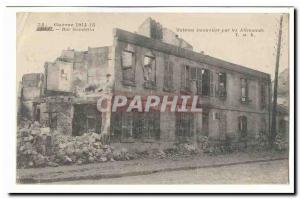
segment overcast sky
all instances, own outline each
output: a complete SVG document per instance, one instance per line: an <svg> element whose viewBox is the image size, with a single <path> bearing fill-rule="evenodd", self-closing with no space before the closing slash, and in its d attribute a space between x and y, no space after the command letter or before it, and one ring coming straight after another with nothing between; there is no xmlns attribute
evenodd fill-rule
<svg viewBox="0 0 300 199"><path fill-rule="evenodd" d="M204 51L205 54L261 71L268 73L274 76L275 58L275 49L277 41L277 34L279 26L279 14L223 14L163 13L63 13L19 13L17 16L17 81L20 81L23 74L37 72L43 72L44 61L54 61L60 54L62 49L72 48L79 50L87 50L88 47L97 47L111 45L113 41L112 32L113 28L118 28L133 32L137 30L139 25L149 16L161 23L163 26L172 30L192 45L197 52ZM67 23L77 23L82 22L95 23L94 32L76 32L72 31L68 32L55 31L51 32L36 31L37 24L43 22L48 25ZM288 67L288 15L284 15L283 26L283 39L282 54L280 64L280 71ZM242 36L240 32L238 38L231 29L236 29L240 30L242 28L262 30L252 35ZM197 29L213 29L220 29L220 32L196 32ZM194 32L178 32L177 30L182 28L187 29L194 29ZM222 29L228 31L221 33Z"/></svg>

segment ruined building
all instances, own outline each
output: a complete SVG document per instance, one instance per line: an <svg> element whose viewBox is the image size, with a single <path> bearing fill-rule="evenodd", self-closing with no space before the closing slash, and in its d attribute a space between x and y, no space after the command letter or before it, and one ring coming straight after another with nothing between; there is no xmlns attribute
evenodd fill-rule
<svg viewBox="0 0 300 199"><path fill-rule="evenodd" d="M64 50L54 62L45 62L45 74L25 74L22 79L21 114L32 120L36 120L62 133L76 136L87 132L108 133L110 144L126 144L131 146L152 145L166 146L175 142L195 141L202 136L207 136L212 141L225 141L238 142L242 140L251 142L258 134L269 134L270 112L270 75L268 74L206 55L192 51L193 47L170 30L163 27L153 19L149 18L140 26L138 32L134 33L114 28L112 46L93 48L89 47L87 51ZM130 112L106 113L99 112L96 107L99 95L105 93L112 96L122 94L131 97L138 95L146 96L153 95L163 96L197 95L200 97L197 106L203 110L198 113L184 113L164 112L134 113Z"/></svg>

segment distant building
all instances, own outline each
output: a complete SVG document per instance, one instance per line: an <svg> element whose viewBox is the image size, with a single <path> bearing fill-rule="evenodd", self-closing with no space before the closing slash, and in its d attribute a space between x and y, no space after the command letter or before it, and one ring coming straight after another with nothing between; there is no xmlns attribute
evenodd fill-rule
<svg viewBox="0 0 300 199"><path fill-rule="evenodd" d="M289 135L289 112L287 107L283 105L279 104L277 107L277 113L276 124L277 134L281 137L288 141Z"/></svg>
<svg viewBox="0 0 300 199"><path fill-rule="evenodd" d="M287 68L281 72L278 77L278 83L277 102L277 112L276 125L277 133L282 137L287 139L288 141L289 133L289 69ZM275 86L271 87L274 88L274 87Z"/></svg>
<svg viewBox="0 0 300 199"><path fill-rule="evenodd" d="M137 34L118 29L114 30L113 34L114 41L112 46L95 48L90 48L86 51L66 50L53 62L46 62L43 85L35 84L33 90L28 89L27 78L23 78L23 99L25 103L31 101L25 96L32 96L28 92L39 91L34 93L35 99L31 99L33 107L32 119L48 124L52 128L66 134L77 136L87 132L101 133L108 130L111 144L122 143L132 147L136 146L157 145L163 147L175 142L197 141L199 136L208 136L210 140L218 142L226 140L237 143L243 141L251 143L259 133L268 134L270 121L270 102L271 82L269 74L261 72L206 55L192 51L193 47L170 30L164 28L150 17L140 27ZM200 99L197 105L203 111L199 113L175 113L169 112L129 113L125 112L113 113L100 113L96 108L97 99L104 91L113 96L122 93L129 97L137 95L156 95L160 96L169 95L198 95Z"/></svg>

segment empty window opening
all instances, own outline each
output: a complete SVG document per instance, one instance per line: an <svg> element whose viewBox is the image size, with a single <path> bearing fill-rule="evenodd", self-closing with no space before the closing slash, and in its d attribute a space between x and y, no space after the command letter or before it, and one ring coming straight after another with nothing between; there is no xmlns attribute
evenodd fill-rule
<svg viewBox="0 0 300 199"><path fill-rule="evenodd" d="M172 62L167 59L169 58L165 58L166 60L165 59L164 72L164 90L168 91L172 91L173 89L173 64Z"/></svg>
<svg viewBox="0 0 300 199"><path fill-rule="evenodd" d="M73 132L71 133L75 136L79 136L84 134L85 133L98 133L98 135L101 131L101 127L102 121L101 113L97 110L96 106L92 105L83 104L81 105L74 105L74 114L72 126Z"/></svg>
<svg viewBox="0 0 300 199"><path fill-rule="evenodd" d="M248 100L248 83L247 79L243 78L241 78L241 101L243 102L247 102Z"/></svg>
<svg viewBox="0 0 300 199"><path fill-rule="evenodd" d="M89 133L96 133L96 120L95 116L87 116L86 121L86 132Z"/></svg>
<svg viewBox="0 0 300 199"><path fill-rule="evenodd" d="M191 70L190 66L186 65L183 68L183 70L181 74L181 87L182 91L190 92L191 90Z"/></svg>
<svg viewBox="0 0 300 199"><path fill-rule="evenodd" d="M123 80L128 82L134 82L135 80L134 60L134 53L132 52L126 51L122 51L122 58L121 60L123 76Z"/></svg>
<svg viewBox="0 0 300 199"><path fill-rule="evenodd" d="M202 70L201 68L197 68L193 67L192 69L191 67L191 79L193 84L192 87L193 93L198 94L196 95L201 95L202 93Z"/></svg>
<svg viewBox="0 0 300 199"><path fill-rule="evenodd" d="M226 90L226 73L218 73L218 93L219 97L225 97L227 93Z"/></svg>
<svg viewBox="0 0 300 199"><path fill-rule="evenodd" d="M156 82L156 70L155 57L145 56L144 57L143 73L144 77L145 85L147 87L151 87L155 86Z"/></svg>
<svg viewBox="0 0 300 199"><path fill-rule="evenodd" d="M204 96L209 96L210 94L210 71L206 69L202 69L202 94Z"/></svg>

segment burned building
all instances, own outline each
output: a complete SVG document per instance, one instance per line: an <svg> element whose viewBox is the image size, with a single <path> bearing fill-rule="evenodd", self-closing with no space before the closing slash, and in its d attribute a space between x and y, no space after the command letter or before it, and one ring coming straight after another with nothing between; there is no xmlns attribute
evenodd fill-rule
<svg viewBox="0 0 300 199"><path fill-rule="evenodd" d="M139 146L166 146L175 142L196 142L200 136L206 136L212 141L220 141L229 140L233 143L243 141L251 143L259 133L268 134L270 119L270 90L271 86L270 75L268 74L206 55L192 51L193 47L187 42L170 30L165 28L150 17L140 26L138 32L134 33L119 29L113 29L113 46L94 48L90 48L86 51L66 50L53 62L45 62L45 69L42 84L37 83L28 89L27 74L23 78L23 101L26 102L28 92L40 89L32 103L32 115L31 119L38 120L63 133L76 136L88 132L105 133L109 135L110 143L126 145L130 147ZM196 113L164 112L154 111L145 113L135 112L110 112L102 113L97 110L97 99L104 93L111 96L122 94L132 99L135 95L148 96L152 95L165 96L198 95L199 99L197 105L203 111Z"/></svg>

